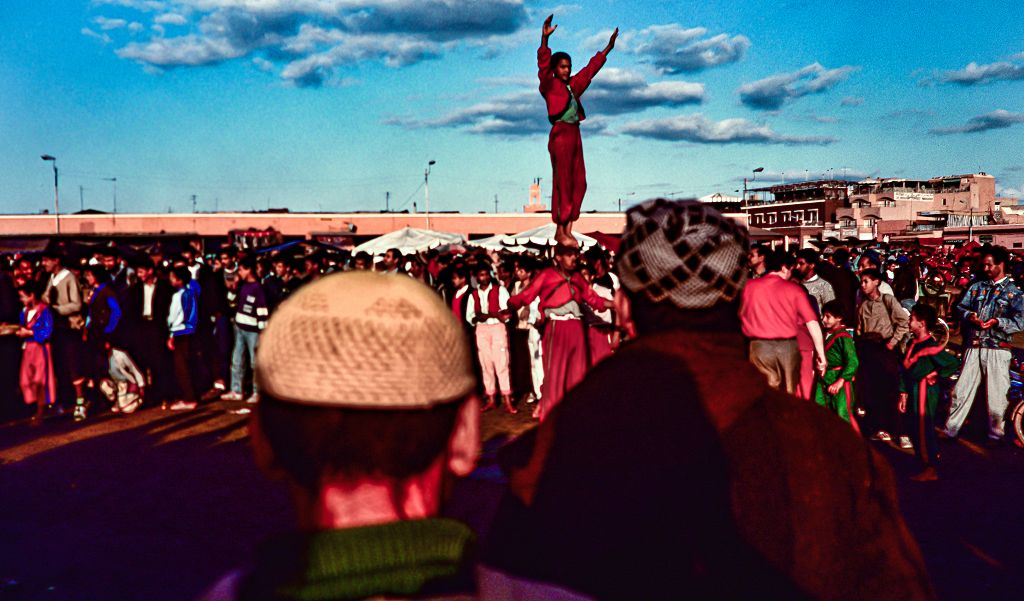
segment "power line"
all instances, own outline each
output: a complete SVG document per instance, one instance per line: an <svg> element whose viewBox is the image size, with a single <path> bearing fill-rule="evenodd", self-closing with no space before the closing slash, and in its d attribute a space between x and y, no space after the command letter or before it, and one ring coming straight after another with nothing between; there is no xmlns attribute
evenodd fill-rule
<svg viewBox="0 0 1024 601"><path fill-rule="evenodd" d="M418 187L411 193L403 203L397 207L396 211L401 211L412 199L419 191L423 187L423 183L422 181Z"/></svg>

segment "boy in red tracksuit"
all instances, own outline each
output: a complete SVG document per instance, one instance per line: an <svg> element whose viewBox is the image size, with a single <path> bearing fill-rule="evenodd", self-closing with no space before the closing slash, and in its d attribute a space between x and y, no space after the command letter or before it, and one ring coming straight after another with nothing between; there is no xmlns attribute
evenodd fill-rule
<svg viewBox="0 0 1024 601"><path fill-rule="evenodd" d="M581 205L587 188L585 168L579 123L586 118L580 98L605 62L616 41L618 29L613 32L606 47L595 55L586 66L574 76L570 76L572 67L570 55L563 52L552 54L548 46L548 39L558 26L552 26L553 15L549 15L543 24L541 44L538 50L539 89L546 102L548 118L552 125L548 145L553 171L552 206L552 218L556 226L556 242L574 247L576 243L571 234L572 225L579 217Z"/></svg>
<svg viewBox="0 0 1024 601"><path fill-rule="evenodd" d="M544 365L544 380L542 386L542 397L533 416L543 420L560 401L566 392L578 384L583 378L590 366L580 303L585 303L598 310L604 310L612 307L612 302L600 297L575 270L578 259L578 249L561 245L555 249L555 266L540 272L523 291L510 297L507 304L510 311L529 305L539 297L539 308L545 323L542 336L542 354Z"/></svg>

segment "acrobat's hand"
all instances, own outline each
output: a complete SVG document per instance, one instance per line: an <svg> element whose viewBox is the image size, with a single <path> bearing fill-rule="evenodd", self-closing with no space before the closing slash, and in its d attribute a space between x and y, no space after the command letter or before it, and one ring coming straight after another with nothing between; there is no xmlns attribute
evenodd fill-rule
<svg viewBox="0 0 1024 601"><path fill-rule="evenodd" d="M842 378L840 378L835 382L827 387L827 392L831 395L835 395L839 393L846 381Z"/></svg>
<svg viewBox="0 0 1024 601"><path fill-rule="evenodd" d="M553 17L553 13L546 18L544 22L542 32L543 37L548 38L557 29L557 25L552 25Z"/></svg>
<svg viewBox="0 0 1024 601"><path fill-rule="evenodd" d="M906 413L908 397L908 393L900 393L898 406L898 410L900 414Z"/></svg>

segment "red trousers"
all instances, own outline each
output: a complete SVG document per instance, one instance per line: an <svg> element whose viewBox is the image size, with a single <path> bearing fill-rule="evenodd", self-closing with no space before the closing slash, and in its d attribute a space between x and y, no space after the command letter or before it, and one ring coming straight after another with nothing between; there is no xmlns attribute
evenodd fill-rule
<svg viewBox="0 0 1024 601"><path fill-rule="evenodd" d="M553 169L552 202L551 213L554 223L563 225L578 220L582 203L587 187L583 150L579 126L557 121L553 126L549 135L548 148Z"/></svg>
<svg viewBox="0 0 1024 601"><path fill-rule="evenodd" d="M808 350L801 349L800 379L798 391L796 395L805 400L809 400L813 398L813 387L815 374L814 370L815 366L814 361L814 349Z"/></svg>
<svg viewBox="0 0 1024 601"><path fill-rule="evenodd" d="M553 408L561 401L565 394L582 380L588 370L586 344L582 322L576 318L569 320L548 320L545 325L542 342L543 347L544 377L542 388L542 396L539 402L539 418L543 421Z"/></svg>
<svg viewBox="0 0 1024 601"><path fill-rule="evenodd" d="M587 328L591 365L595 365L612 354L612 350L608 335L606 332L594 327Z"/></svg>

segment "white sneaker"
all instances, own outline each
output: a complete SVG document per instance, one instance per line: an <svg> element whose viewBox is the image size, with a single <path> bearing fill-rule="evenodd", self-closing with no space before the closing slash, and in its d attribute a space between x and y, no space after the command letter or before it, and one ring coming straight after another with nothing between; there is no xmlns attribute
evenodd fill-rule
<svg viewBox="0 0 1024 601"><path fill-rule="evenodd" d="M913 449L913 446L908 436L901 436L899 440L899 445L901 449Z"/></svg>
<svg viewBox="0 0 1024 601"><path fill-rule="evenodd" d="M258 393L254 393L244 400L246 401L245 402L249 404L254 404L258 402L259 398Z"/></svg>
<svg viewBox="0 0 1024 601"><path fill-rule="evenodd" d="M244 398L240 392L231 391L224 394L220 396L220 400L227 401L240 401Z"/></svg>
<svg viewBox="0 0 1024 601"><path fill-rule="evenodd" d="M887 432L883 431L879 431L870 438L873 440L878 440L882 441L887 442L891 441L891 436Z"/></svg>
<svg viewBox="0 0 1024 601"><path fill-rule="evenodd" d="M189 411L193 410L197 408L197 403L193 402L177 401L168 408L173 411Z"/></svg>

